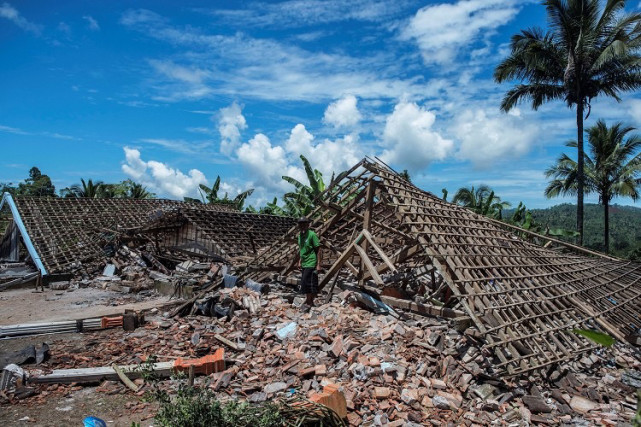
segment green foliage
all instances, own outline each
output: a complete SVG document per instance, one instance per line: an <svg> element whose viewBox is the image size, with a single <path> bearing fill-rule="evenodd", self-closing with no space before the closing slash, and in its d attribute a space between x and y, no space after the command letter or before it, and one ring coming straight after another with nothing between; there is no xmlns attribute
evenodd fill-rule
<svg viewBox="0 0 641 427"><path fill-rule="evenodd" d="M615 343L615 339L611 336L607 334L593 330L579 329L572 329L572 332L578 335L580 335L600 345L607 347L611 347Z"/></svg>
<svg viewBox="0 0 641 427"><path fill-rule="evenodd" d="M599 197L599 201L604 207L604 248L609 252L609 224L608 207L613 197L618 196L631 198L636 201L640 196L639 189L641 182L641 153L637 153L641 145L641 138L635 135L627 136L635 128L623 126L620 122L608 127L603 120L599 120L596 124L588 129L588 149L584 156L585 164L585 193L596 193ZM562 154L554 165L546 171L546 176L551 179L545 191L545 195L549 198L561 195L576 195L578 190L578 163L566 154ZM574 149L577 145L577 141L571 141L565 145Z"/></svg>
<svg viewBox="0 0 641 427"><path fill-rule="evenodd" d="M14 196L48 197L56 197L55 187L48 175L42 173L38 168L34 166L30 169L28 178L27 178L16 186L11 183L0 183L0 193L8 192Z"/></svg>
<svg viewBox="0 0 641 427"><path fill-rule="evenodd" d="M511 205L507 202L501 201L500 197L496 196L493 190L484 184L475 189L474 187L463 187L459 189L453 197L452 202L468 208L477 213L490 217L498 219L502 219L502 211ZM444 192L444 198L448 195Z"/></svg>
<svg viewBox="0 0 641 427"><path fill-rule="evenodd" d="M608 96L620 102L619 93L637 90L641 85L641 62L639 38L641 27L641 13L625 13L625 0L609 0L605 2L598 0L546 0L545 4L549 31L538 28L529 28L511 37L511 53L495 68L494 77L498 83L518 81L516 85L505 94L500 108L507 112L523 101L530 101L534 111L548 101L562 100L570 107L576 107L578 164L577 169L577 223L580 233L579 244L587 234L584 230L583 199L584 170L583 163L583 122L589 115L592 101L599 96Z"/></svg>
<svg viewBox="0 0 641 427"><path fill-rule="evenodd" d="M230 205L240 211L243 210L245 200L254 192L254 189L249 189L238 194L234 199L230 199L226 192L223 198L219 197L218 193L220 189L221 181L221 177L218 175L212 187L208 187L203 184L199 184L199 191L201 195L202 203L209 204L219 204ZM200 200L188 197L185 197L183 201L195 203L201 203Z"/></svg>
<svg viewBox="0 0 641 427"><path fill-rule="evenodd" d="M91 179L85 180L81 177L81 183L64 188L60 192L61 197L68 198L99 198L103 199L116 198L145 199L155 198L155 194L148 191L143 185L128 179L116 184L105 183L101 181L94 181Z"/></svg>
<svg viewBox="0 0 641 427"><path fill-rule="evenodd" d="M411 183L412 182L411 177L408 170L406 169L404 169L400 174L399 172L399 176Z"/></svg>
<svg viewBox="0 0 641 427"><path fill-rule="evenodd" d="M297 217L309 215L316 206L316 199L325 189L325 184L322 177L322 173L318 169L313 169L308 159L304 156L300 154L300 158L303 164L308 181L308 186L293 178L288 176L282 176L282 179L291 184L295 187L295 191L286 193L283 197L285 204L283 209L287 215Z"/></svg>
<svg viewBox="0 0 641 427"><path fill-rule="evenodd" d="M231 400L224 403L219 401L212 389L188 386L183 377L173 380L179 384L174 393L170 393L160 386L160 381L153 369L155 358L151 357L139 367L142 377L151 385L151 390L145 396L148 401L155 401L159 403L159 410L155 417L155 424L168 427L207 427L211 426L228 427L265 427L298 426L302 427L321 426L336 427L345 425L332 410L323 406L299 399L293 399L274 402L266 402L260 405L256 405L236 400Z"/></svg>
<svg viewBox="0 0 641 427"><path fill-rule="evenodd" d="M611 205L609 209L610 213L610 236L612 243L611 253L616 256L635 260L641 260L641 209L630 206ZM543 228L573 230L576 225L576 205L570 204L561 204L545 209L531 209L532 216L536 223L541 224ZM584 246L599 251L603 250L603 242L602 231L604 227L603 209L600 205L592 204L585 204ZM574 240L561 234L558 239L570 242Z"/></svg>

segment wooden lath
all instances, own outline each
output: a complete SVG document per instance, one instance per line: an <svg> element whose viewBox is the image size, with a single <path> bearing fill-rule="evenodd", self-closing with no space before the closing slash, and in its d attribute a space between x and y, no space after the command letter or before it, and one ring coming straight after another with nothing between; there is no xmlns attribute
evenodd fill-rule
<svg viewBox="0 0 641 427"><path fill-rule="evenodd" d="M619 260L543 236L531 236L541 243L551 242L545 247L520 238L520 229L492 220L450 203L417 188L380 163L364 159L341 182L334 182L319 199L318 207L312 214L314 228L323 242L323 258L329 271L321 281L323 286L334 281L341 270L353 275L361 285L370 280L380 287L384 285L383 273L406 266L412 260L420 260L436 268L457 301L485 338L487 349L495 353L495 369L503 374L518 375L570 359L594 348L592 343L569 331L575 328L601 328L621 340L638 332L641 327L641 265ZM256 281L266 278L270 270L286 274L294 271L297 256L296 231L294 226L285 236L250 263L256 270L247 274Z"/></svg>
<svg viewBox="0 0 641 427"><path fill-rule="evenodd" d="M16 198L15 202L22 220L35 248L50 274L67 271L78 265L98 259L103 255L104 235L128 232L145 232L146 226L152 225L149 230L162 228L162 217L168 213L173 216L165 222L166 230L176 229L186 222L193 224L198 230L203 239L212 243L221 255L254 255L259 249L272 243L294 224L294 219L269 215L241 213L228 205L187 203L173 200L157 199L140 200L132 199L50 198ZM177 221L174 216L182 217L185 221Z"/></svg>

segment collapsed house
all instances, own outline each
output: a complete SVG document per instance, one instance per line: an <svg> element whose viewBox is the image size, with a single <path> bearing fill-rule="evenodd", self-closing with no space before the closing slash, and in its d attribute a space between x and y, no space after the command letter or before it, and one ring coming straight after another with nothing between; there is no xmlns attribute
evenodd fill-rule
<svg viewBox="0 0 641 427"><path fill-rule="evenodd" d="M103 266L105 257L112 255L121 245L130 243L145 247L148 261L174 265L186 259L223 260L227 262L255 256L260 248L271 243L295 225L292 218L238 212L230 205L189 203L160 199L138 200L132 199L48 198L13 198L6 192L0 204L0 213L6 213L8 225L0 243L0 261L21 265L33 265L41 276L67 273L94 272Z"/></svg>
<svg viewBox="0 0 641 427"><path fill-rule="evenodd" d="M494 355L494 373L512 376L552 367L594 349L597 345L572 330L601 329L617 339L638 345L641 325L641 264L620 260L543 236L476 214L465 208L447 202L414 186L379 161L364 159L330 185L312 215L312 227L321 238L323 264L328 269L319 286L353 283L378 295L384 302L415 311L443 314L464 312L474 326L468 332L485 340L484 350ZM297 270L296 230L293 229L248 264L243 277L262 282L275 275L288 276Z"/></svg>

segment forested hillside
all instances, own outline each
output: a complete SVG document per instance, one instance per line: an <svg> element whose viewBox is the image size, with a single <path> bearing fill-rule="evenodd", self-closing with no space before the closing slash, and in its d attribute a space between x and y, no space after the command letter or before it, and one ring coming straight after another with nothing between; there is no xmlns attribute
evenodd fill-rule
<svg viewBox="0 0 641 427"><path fill-rule="evenodd" d="M610 209L610 230L612 254L616 256L641 260L641 208L617 205L612 205ZM536 222L554 228L562 228L574 230L576 226L576 205L570 204L563 204L544 209L531 209L532 215ZM594 204L585 204L584 246L599 250L603 250L603 206Z"/></svg>

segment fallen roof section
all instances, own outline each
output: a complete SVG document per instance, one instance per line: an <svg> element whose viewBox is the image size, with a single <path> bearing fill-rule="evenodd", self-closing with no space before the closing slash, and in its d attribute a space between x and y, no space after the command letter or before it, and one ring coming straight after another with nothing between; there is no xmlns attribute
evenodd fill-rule
<svg viewBox="0 0 641 427"><path fill-rule="evenodd" d="M595 329L597 325L621 341L639 332L641 325L641 264L619 260L543 236L537 236L474 213L417 188L380 162L364 159L339 180L332 183L321 197L320 205L311 216L314 220L312 226L320 236L323 247L323 259L329 269L321 281L321 288L330 283L335 284L341 271L351 274L362 285L371 280L380 289L392 284L403 266L429 265L437 270L450 290L450 298L444 303L464 310L485 339L485 348L495 355L494 371L509 375L517 375L547 367L572 358L595 347L592 342L572 332L573 329ZM296 232L295 228L250 263L244 276L261 281L276 271L284 275L295 271L297 258Z"/></svg>
<svg viewBox="0 0 641 427"><path fill-rule="evenodd" d="M86 263L103 257L105 247L114 237L138 233L148 233L155 241L162 240L168 243L192 242L222 257L242 255L254 256L262 246L266 246L294 225L294 220L289 218L237 212L225 205L189 203L162 199L113 199L26 197L13 198L6 193L2 200L9 206L14 221L18 226L27 250L43 275L70 271Z"/></svg>

